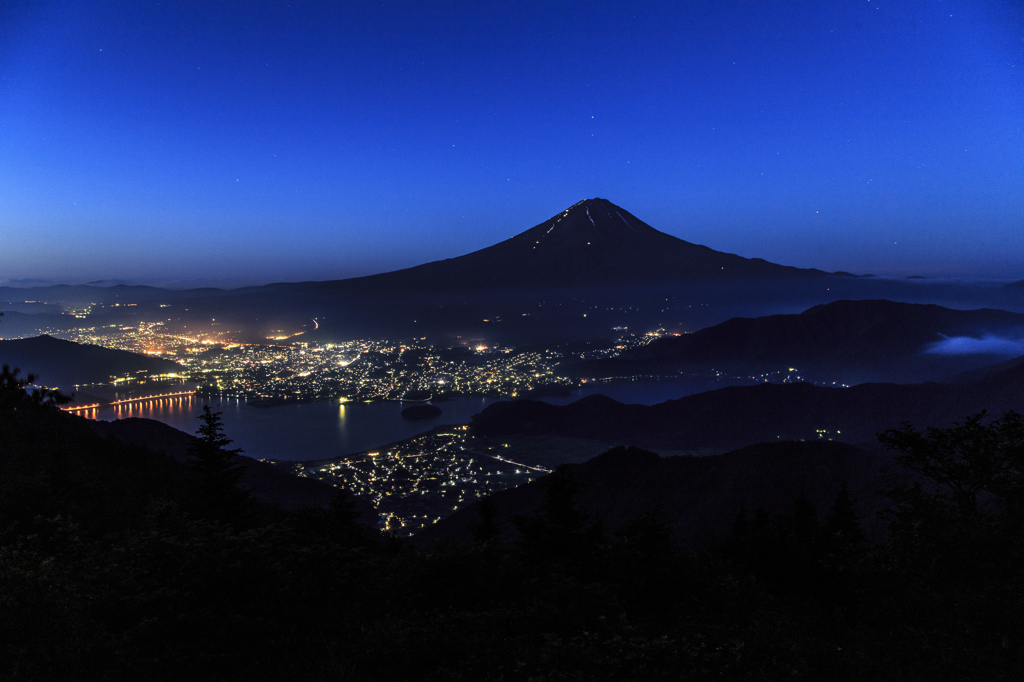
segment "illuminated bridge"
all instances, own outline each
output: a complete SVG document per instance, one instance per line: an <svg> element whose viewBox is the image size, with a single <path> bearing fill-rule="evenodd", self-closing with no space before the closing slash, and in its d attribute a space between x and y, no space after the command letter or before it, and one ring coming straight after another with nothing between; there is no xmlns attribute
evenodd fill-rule
<svg viewBox="0 0 1024 682"><path fill-rule="evenodd" d="M173 393L163 394L129 398L110 402L109 405L114 406L143 402L168 398L183 397L189 397L194 396L195 392L193 390Z"/></svg>
<svg viewBox="0 0 1024 682"><path fill-rule="evenodd" d="M64 407L59 408L63 411L75 413L75 412L86 411L96 409L100 407L100 403L92 403L94 404L76 406Z"/></svg>
<svg viewBox="0 0 1024 682"><path fill-rule="evenodd" d="M64 407L59 408L66 412L77 413L95 410L101 407L106 406L119 407L119 406L164 399L187 397L191 397L195 395L195 391L184 391L171 393L127 398L110 402L105 404L97 403Z"/></svg>

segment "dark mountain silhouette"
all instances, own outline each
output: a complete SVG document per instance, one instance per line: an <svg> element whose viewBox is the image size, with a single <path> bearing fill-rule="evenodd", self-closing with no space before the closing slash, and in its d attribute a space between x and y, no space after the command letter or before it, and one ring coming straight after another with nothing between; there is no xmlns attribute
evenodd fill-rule
<svg viewBox="0 0 1024 682"><path fill-rule="evenodd" d="M723 319L720 307L728 304L736 314L796 296L816 302L833 281L858 281L848 274L790 267L720 252L662 233L605 199L588 199L505 241L468 254L392 272L336 281L285 283L239 289L220 296L203 297L183 304L198 319L232 320L232 324L251 326L257 318L268 328L305 324L311 333L317 318L317 336L333 340L363 336L483 336L508 342L591 337L616 326L645 327L699 320L710 314L714 323ZM811 292L806 287L810 282L822 284Z"/></svg>
<svg viewBox="0 0 1024 682"><path fill-rule="evenodd" d="M841 298L880 298L943 303L956 307L999 307L1024 310L1024 302L1014 290L946 282L920 283L916 280L889 280L790 267L716 251L661 232L610 201L598 198L581 201L540 224L502 242L474 252L397 271L344 280L281 283L228 290L212 289L172 290L134 286L58 286L29 289L0 288L0 297L71 303L106 303L105 307L94 306L88 324L147 318L173 321L192 329L216 326L218 331L231 330L238 341L261 342L282 328L307 334L304 340L328 342L371 337L483 338L509 345L571 341L610 336L612 328L694 330L735 317L794 311ZM136 301L137 306L127 308L108 305Z"/></svg>
<svg viewBox="0 0 1024 682"><path fill-rule="evenodd" d="M743 506L750 512L761 506L771 513L790 512L795 497L804 493L823 516L845 480L868 533L876 537L884 530L874 514L883 503L878 494L886 471L902 470L885 451L869 452L846 444L826 441L763 443L721 455L709 457L663 457L637 448L615 448L582 464L566 465L571 477L581 485L577 501L584 512L597 517L612 530L658 507L663 520L672 523L678 539L700 546L713 534L725 533ZM495 507L507 541L519 537L511 518L536 511L545 496L545 480L540 480L494 494ZM419 543L429 543L445 535L464 542L473 540L472 526L480 521L476 503L448 517L414 538Z"/></svg>
<svg viewBox="0 0 1024 682"><path fill-rule="evenodd" d="M1009 290L941 283L920 284L915 280L888 280L790 267L716 251L661 232L604 198L583 200L549 219L505 241L465 255L392 272L345 280L287 283L245 288L184 303L197 320L214 318L247 327L259 323L269 330L286 325L312 333L316 317L317 338L333 340L363 336L482 337L511 344L608 336L613 326L642 330L660 327L690 330L722 322L732 316L794 311L843 298L881 298L948 303L956 307L1008 306L1019 309L1023 303Z"/></svg>
<svg viewBox="0 0 1024 682"><path fill-rule="evenodd" d="M597 394L562 407L529 400L493 403L473 419L470 430L482 436L525 435L556 435L670 450L722 452L761 442L826 438L855 444L873 441L877 432L906 423L943 427L985 409L995 415L1010 410L1024 413L1024 365L1017 365L965 384L863 384L847 388L827 388L804 383L732 387L689 396L651 406L622 404Z"/></svg>
<svg viewBox="0 0 1024 682"><path fill-rule="evenodd" d="M693 244L659 231L607 200L596 198L581 201L538 225L507 240L467 255L355 280L378 289L396 288L414 291L424 287L441 290L515 289L589 285L629 285L675 282L706 282L811 277L825 275L823 271L794 268L716 251L705 246Z"/></svg>
<svg viewBox="0 0 1024 682"><path fill-rule="evenodd" d="M71 386L77 384L104 382L110 381L111 377L146 372L153 375L180 372L183 368L175 362L136 353L62 340L46 335L36 337L0 341L0 363L24 369L33 373L46 385Z"/></svg>
<svg viewBox="0 0 1024 682"><path fill-rule="evenodd" d="M28 289L0 288L0 298L84 304L95 303L87 324L143 319L172 320L191 329L216 327L218 331L231 330L237 341L262 342L282 328L307 334L304 340L328 342L371 337L483 338L508 345L573 341L611 336L613 328L695 330L735 317L794 311L843 298L881 298L940 303L962 308L987 306L1024 310L1024 304L1016 290L947 282L869 278L790 267L718 251L660 232L609 200L586 199L512 238L474 252L397 271L343 280L283 283L226 290L216 289L171 290L137 286L57 286ZM110 303L138 303L126 309Z"/></svg>
<svg viewBox="0 0 1024 682"><path fill-rule="evenodd" d="M13 287L0 287L0 299L12 301L40 300L52 303L81 304L138 303L149 301L163 301L186 298L195 298L225 294L226 290L211 288L202 288L178 290L142 285L131 285L119 284L112 286L99 286L91 284L79 285L58 284L54 285L23 288Z"/></svg>
<svg viewBox="0 0 1024 682"><path fill-rule="evenodd" d="M793 367L832 375L833 379L850 383L869 380L923 381L940 379L968 369L992 363L992 354L948 355L926 352L931 344L940 343L944 338L965 336L980 338L987 334L1020 336L1024 330L1024 314L991 309L954 310L936 305L909 304L883 300L841 301L813 307L799 314L734 319L682 336L660 338L644 347L623 354L621 358L590 363L574 368L575 374L603 376L712 368L755 372Z"/></svg>
<svg viewBox="0 0 1024 682"><path fill-rule="evenodd" d="M716 283L758 280L797 279L827 275L823 271L779 265L757 258L746 258L694 244L657 230L605 198L584 199L547 220L507 240L472 253L391 272L350 279L319 282L281 283L226 291L217 289L170 290L144 286L119 284L115 286L61 285L23 289L0 287L0 295L14 296L13 300L35 295L50 300L106 302L215 298L222 296L232 298L283 293L327 291L341 289L417 293L425 291L468 292L590 286L628 286L671 283ZM833 273L848 278L849 273Z"/></svg>
<svg viewBox="0 0 1024 682"><path fill-rule="evenodd" d="M1024 366L1024 356L1014 358L977 369L966 371L948 378L943 383L956 384L968 384L991 377L1009 372L1019 367ZM1009 373L1004 376L1011 376Z"/></svg>

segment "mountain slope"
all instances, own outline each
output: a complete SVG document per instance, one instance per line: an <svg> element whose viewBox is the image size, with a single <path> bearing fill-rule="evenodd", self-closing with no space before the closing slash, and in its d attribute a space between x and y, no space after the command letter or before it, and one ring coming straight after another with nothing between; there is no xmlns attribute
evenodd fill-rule
<svg viewBox="0 0 1024 682"><path fill-rule="evenodd" d="M815 306L799 314L733 319L687 335L661 338L622 356L621 360L597 362L574 370L578 373L604 374L641 373L650 368L698 367L743 368L755 372L789 367L831 373L837 379L850 382L882 379L908 381L937 380L949 375L991 363L995 356L983 352L955 354L930 353L929 346L950 337L980 338L989 335L1021 336L1024 331L1024 314L991 309L955 310L935 305L901 303L885 300L838 301Z"/></svg>
<svg viewBox="0 0 1024 682"><path fill-rule="evenodd" d="M336 491L333 487L318 480L294 475L270 464L242 455L236 455L234 461L244 469L240 484L243 489L250 491L254 498L261 502L289 510L311 507L327 508ZM154 452L161 452L175 461L182 462L188 460L188 446L194 440L193 436L155 420L136 418L128 418L109 421L82 420L86 426L102 437L111 437L123 443L143 446ZM355 507L360 516L360 523L372 528L376 527L377 515L371 504L361 500L355 500Z"/></svg>
<svg viewBox="0 0 1024 682"><path fill-rule="evenodd" d="M599 518L612 530L658 507L662 519L672 524L677 539L699 546L712 535L726 532L742 507L751 512L761 506L771 513L790 512L794 498L803 492L822 514L827 510L845 481L869 535L880 536L883 525L874 514L883 503L877 492L882 487L884 472L898 468L887 452L870 453L843 443L825 442L764 443L714 457L663 457L635 448L616 448L581 464L567 465L567 470L580 487L578 502L583 511ZM518 537L512 518L536 511L544 499L546 481L542 479L493 495L497 514L506 542ZM413 541L426 545L444 535L463 542L472 541L472 526L480 521L478 506L474 503L415 536Z"/></svg>
<svg viewBox="0 0 1024 682"><path fill-rule="evenodd" d="M805 383L789 384L765 384L749 387L731 387L685 397L651 406L622 404L604 396L591 396L562 407L534 401L501 402L492 404L473 419L470 429L479 436L498 437L510 434L567 436L650 448L722 452L761 442L826 438L855 444L873 441L877 431L899 427L903 422L942 427L985 409L997 415L1009 410L1024 412L1024 365L1018 365L964 385L926 384L863 384L847 388L826 388Z"/></svg>
<svg viewBox="0 0 1024 682"><path fill-rule="evenodd" d="M968 371L952 376L945 380L945 383L956 384L967 384L1012 371L1016 368L1024 366L1024 355L1005 361L988 365L978 369Z"/></svg>
<svg viewBox="0 0 1024 682"><path fill-rule="evenodd" d="M777 265L760 259L749 259L690 243L654 229L624 209L604 199L596 198L581 201L538 225L498 244L459 257L433 262L407 269L353 280L379 288L426 287L441 290L479 289L484 288L511 289L593 285L630 285L675 282L705 282L812 277L827 274L819 271Z"/></svg>
<svg viewBox="0 0 1024 682"><path fill-rule="evenodd" d="M47 335L37 337L0 341L0 363L20 368L27 373L34 373L44 384L67 386L110 381L113 376L133 375L143 371L153 375L179 372L183 368L175 362L130 352L57 339Z"/></svg>
<svg viewBox="0 0 1024 682"><path fill-rule="evenodd" d="M312 317L317 321L317 337L333 340L363 336L458 336L516 343L598 336L613 327L653 328L708 319L707 325L728 317L719 308L729 306L733 315L763 308L795 295L812 303L835 282L860 281L850 275L789 267L715 251L656 230L623 209L603 199L588 199L509 239L474 252L397 271L344 280L286 283L236 290L222 296L191 300L182 305L198 321L214 319L238 326L253 326L257 319L262 328L313 326Z"/></svg>

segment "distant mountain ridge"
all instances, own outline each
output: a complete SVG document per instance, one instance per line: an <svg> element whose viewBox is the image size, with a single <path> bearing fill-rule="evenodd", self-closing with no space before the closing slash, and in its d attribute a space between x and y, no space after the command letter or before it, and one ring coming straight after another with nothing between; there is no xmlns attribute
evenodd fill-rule
<svg viewBox="0 0 1024 682"><path fill-rule="evenodd" d="M964 384L863 384L847 388L831 388L802 383L729 387L648 406L622 404L602 395L589 396L563 407L529 400L494 402L473 418L470 428L474 434L487 437L511 435L553 435L671 450L718 453L762 442L827 439L854 444L873 442L877 432L909 422L915 425L943 427L983 410L997 416L1009 410L1024 414L1024 364L1014 364Z"/></svg>
<svg viewBox="0 0 1024 682"><path fill-rule="evenodd" d="M31 298L55 302L60 301L71 304L140 303L150 301L160 301L222 295L230 292L226 290L213 288L169 289L145 285L131 285L119 284L108 286L93 284L73 285L58 284L23 288L18 287L0 286L0 298L12 301L23 301Z"/></svg>
<svg viewBox="0 0 1024 682"><path fill-rule="evenodd" d="M987 334L1006 334L1024 338L1024 314L992 309L955 310L932 304L925 305L879 300L843 300L812 307L799 314L776 315L754 318L735 318L690 334L660 338L643 347L623 353L620 359L589 363L572 370L577 374L602 376L713 366L719 369L740 368L756 371L794 368L832 373L847 383L882 379L906 381L938 380L967 369L992 363L991 356L980 352L974 360L924 353L926 347L949 337L981 337Z"/></svg>

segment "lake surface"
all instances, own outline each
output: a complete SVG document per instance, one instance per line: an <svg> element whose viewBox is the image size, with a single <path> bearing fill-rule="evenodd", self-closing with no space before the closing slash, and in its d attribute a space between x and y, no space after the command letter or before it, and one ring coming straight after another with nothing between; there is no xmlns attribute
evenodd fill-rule
<svg viewBox="0 0 1024 682"><path fill-rule="evenodd" d="M488 405L501 399L465 397L437 404L444 412L434 419L410 420L401 417L400 411L410 403L389 402L340 404L327 401L259 408L237 399L210 402L212 408L221 412L226 435L250 457L289 460L325 459L363 451L413 436L443 424L466 423ZM674 379L590 383L567 397L542 399L553 404L567 404L586 396L601 393L621 402L649 405L720 387L752 383L740 380ZM195 433L205 399L193 397L178 397L97 409L86 416L103 420L137 417L154 419L189 433Z"/></svg>

